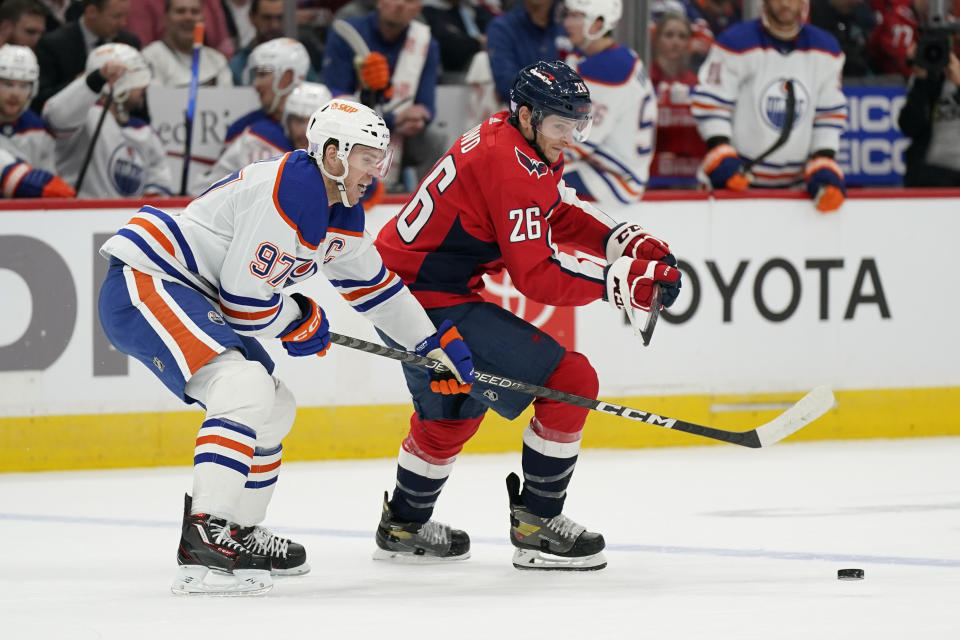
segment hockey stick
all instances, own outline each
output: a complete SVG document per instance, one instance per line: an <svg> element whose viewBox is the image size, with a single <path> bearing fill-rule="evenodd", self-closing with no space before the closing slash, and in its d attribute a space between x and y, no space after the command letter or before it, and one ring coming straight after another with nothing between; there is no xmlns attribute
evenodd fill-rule
<svg viewBox="0 0 960 640"><path fill-rule="evenodd" d="M181 177L180 195L185 196L187 191L189 168L192 152L192 143L193 125L198 89L198 79L200 59L204 34L204 24L201 22L194 25L191 74L188 96L188 102L185 114L185 139Z"/></svg>
<svg viewBox="0 0 960 640"><path fill-rule="evenodd" d="M113 91L111 87L105 99L100 117L94 131L79 173L76 184L74 188L78 198L87 171L105 119L113 100Z"/></svg>
<svg viewBox="0 0 960 640"><path fill-rule="evenodd" d="M477 381L495 388L520 392L574 405L658 426L750 448L759 448L771 445L794 433L821 416L834 405L834 397L829 388L822 386L815 388L795 404L770 422L745 432L728 431L702 425L560 391L480 371L474 371ZM331 332L331 341L335 344L400 361L409 364L437 370L446 370L444 366L438 361L400 350Z"/></svg>
<svg viewBox="0 0 960 640"><path fill-rule="evenodd" d="M754 166L760 163L785 144L792 130L795 118L795 109L796 101L794 85L792 80L786 80L784 86L786 93L786 100L784 120L780 133L778 137L771 146L757 157L747 162L741 169L741 173L747 176L752 180L750 172Z"/></svg>

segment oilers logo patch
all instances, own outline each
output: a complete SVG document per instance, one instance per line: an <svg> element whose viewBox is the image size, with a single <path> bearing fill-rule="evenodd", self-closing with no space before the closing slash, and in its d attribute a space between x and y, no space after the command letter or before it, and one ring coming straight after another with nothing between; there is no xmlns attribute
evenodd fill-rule
<svg viewBox="0 0 960 640"><path fill-rule="evenodd" d="M122 144L115 149L111 155L107 168L109 178L114 188L120 196L136 196L142 193L144 186L146 167L145 159L139 149L127 144Z"/></svg>
<svg viewBox="0 0 960 640"><path fill-rule="evenodd" d="M786 95L785 84L786 78L778 78L767 85L761 93L758 107L762 121L769 127L778 132L782 129L785 120L786 110ZM797 79L793 79L795 96L794 123L795 127L805 115L810 103L809 93L804 85Z"/></svg>
<svg viewBox="0 0 960 640"><path fill-rule="evenodd" d="M548 174L549 170L545 163L531 158L517 148L515 147L516 156L519 163L530 175L535 175L539 178Z"/></svg>
<svg viewBox="0 0 960 640"><path fill-rule="evenodd" d="M214 311L210 310L207 315L208 319L215 324L222 326L226 324L222 316Z"/></svg>

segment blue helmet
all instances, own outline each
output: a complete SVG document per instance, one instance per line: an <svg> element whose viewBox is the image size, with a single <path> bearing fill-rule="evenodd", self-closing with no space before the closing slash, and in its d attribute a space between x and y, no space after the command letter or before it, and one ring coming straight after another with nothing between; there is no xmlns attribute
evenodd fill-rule
<svg viewBox="0 0 960 640"><path fill-rule="evenodd" d="M590 94L585 82L573 69L559 61L548 62L539 61L524 68L519 72L511 90L510 99L510 114L515 117L521 106L528 106L532 111L534 127L538 126L547 115L554 115L588 124L590 120L591 104Z"/></svg>

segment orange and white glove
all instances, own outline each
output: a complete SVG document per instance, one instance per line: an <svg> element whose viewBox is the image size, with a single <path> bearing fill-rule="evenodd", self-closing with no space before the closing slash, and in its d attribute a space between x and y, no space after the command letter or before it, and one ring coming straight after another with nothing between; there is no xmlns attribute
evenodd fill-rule
<svg viewBox="0 0 960 640"><path fill-rule="evenodd" d="M738 191L746 190L749 185L749 181L742 171L744 162L735 149L729 143L722 143L712 148L705 156L698 171L706 176L714 189L726 188Z"/></svg>
<svg viewBox="0 0 960 640"><path fill-rule="evenodd" d="M20 198L35 198L40 197L63 198L73 198L76 194L75 190L66 183L58 176L42 169L37 169L24 162L16 162L1 168L0 173L0 187L5 197Z"/></svg>
<svg viewBox="0 0 960 640"><path fill-rule="evenodd" d="M382 91L387 89L390 84L390 73L388 63L386 58L382 53L376 52L371 52L363 61L359 69L361 82L365 88L375 91Z"/></svg>
<svg viewBox="0 0 960 640"><path fill-rule="evenodd" d="M804 177L807 182L807 190L813 200L815 207L822 213L828 213L838 210L843 203L846 195L844 175L839 165L834 159L827 156L817 156L810 159L807 163L804 170Z"/></svg>

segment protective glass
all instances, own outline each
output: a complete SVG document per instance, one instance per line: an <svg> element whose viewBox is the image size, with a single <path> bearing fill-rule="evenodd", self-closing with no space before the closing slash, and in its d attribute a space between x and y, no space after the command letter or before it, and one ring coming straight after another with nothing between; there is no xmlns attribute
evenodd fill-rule
<svg viewBox="0 0 960 640"><path fill-rule="evenodd" d="M358 145L351 150L348 159L349 168L371 174L381 179L386 177L391 167L394 155L394 149L388 146L386 150L380 150L369 147Z"/></svg>
<svg viewBox="0 0 960 640"><path fill-rule="evenodd" d="M540 114L534 111L534 121L539 122L537 129L540 134L551 139L570 141L577 143L583 143L588 139L592 126L592 116L588 115L579 119L572 119L552 114Z"/></svg>

